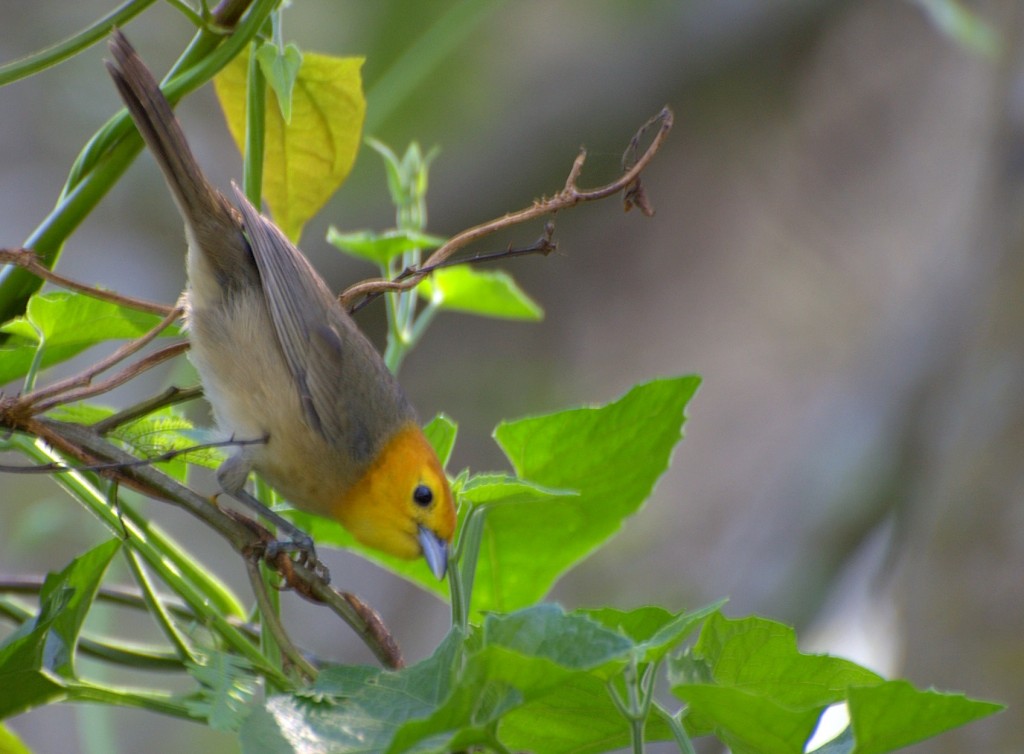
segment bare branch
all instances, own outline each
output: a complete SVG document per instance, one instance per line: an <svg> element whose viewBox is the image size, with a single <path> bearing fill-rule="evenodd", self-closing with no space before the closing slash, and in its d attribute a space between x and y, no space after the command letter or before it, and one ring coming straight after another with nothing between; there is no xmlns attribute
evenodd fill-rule
<svg viewBox="0 0 1024 754"><path fill-rule="evenodd" d="M122 410L92 425L98 433L105 434L119 426L149 414L161 408L194 399L203 395L203 390L201 386L195 386L188 388L180 388L172 386L162 393L142 401L135 405Z"/></svg>
<svg viewBox="0 0 1024 754"><path fill-rule="evenodd" d="M109 356L77 374L22 396L21 401L27 407L31 407L32 413L39 413L59 403L69 402L67 398L52 400L57 395L71 391L75 388L88 386L97 375L137 352L149 343L180 316L181 312L180 308L175 308L166 314L159 324L142 336L122 346ZM155 364L151 364L135 373L144 371ZM179 343L179 353L188 347L181 348Z"/></svg>
<svg viewBox="0 0 1024 754"><path fill-rule="evenodd" d="M138 459L101 437L94 428L78 424L61 422L43 417L30 417L18 428L40 438L61 452L88 465L111 464L99 473L150 497L170 502L190 512L224 537L245 558L264 551L273 537L259 522L212 505L208 499L197 494L148 464L137 465ZM375 613L354 596L336 591L317 573L289 559L286 554L282 553L275 559L266 561L280 573L286 584L307 599L323 603L348 623L375 655L388 667L400 667L402 660L396 642Z"/></svg>
<svg viewBox="0 0 1024 754"><path fill-rule="evenodd" d="M0 465L0 472L25 474L42 473L96 472L121 470L137 466L150 465L171 460L175 458L204 450L226 447L240 447L267 443L267 437L250 440L237 440L233 438L229 440L212 442L194 445L188 447L169 450L159 454L142 459L136 459L131 462L111 462L69 466L65 464L54 463L26 466ZM94 432L97 425L93 425Z"/></svg>
<svg viewBox="0 0 1024 754"><path fill-rule="evenodd" d="M624 159L624 165L633 162L615 181L593 189L581 189L576 185L587 154L582 149L575 159L562 190L550 198L536 201L529 207L480 224L457 234L434 252L421 267L402 280L369 279L349 287L339 298L346 307L361 308L360 298L391 291L408 290L415 287L430 270L445 262L466 246L501 230L570 208L580 203L602 199L622 191L626 192L626 207L637 206L646 214L652 211L639 184L640 175L660 149L673 124L674 118L672 111L667 107L643 126L631 140ZM634 162L631 158L643 134L656 124L658 130L647 149Z"/></svg>
<svg viewBox="0 0 1024 754"><path fill-rule="evenodd" d="M74 402L105 393L133 379L144 372L188 350L189 346L188 342L180 342L157 351L132 364L106 380L93 385L88 385L77 389L69 390L48 400L37 403L33 406L34 413L42 413L62 404Z"/></svg>
<svg viewBox="0 0 1024 754"><path fill-rule="evenodd" d="M0 249L0 262L15 265L47 281L66 289L81 293L103 301L145 312L166 316L175 308L173 307L143 300L87 285L58 274L39 262L36 253L31 250L22 248Z"/></svg>

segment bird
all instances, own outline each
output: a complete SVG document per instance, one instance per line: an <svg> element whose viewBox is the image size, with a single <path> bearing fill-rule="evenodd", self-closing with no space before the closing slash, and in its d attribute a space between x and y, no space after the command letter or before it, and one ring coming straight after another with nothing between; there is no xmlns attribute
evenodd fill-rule
<svg viewBox="0 0 1024 754"><path fill-rule="evenodd" d="M365 546L408 560L422 556L437 579L445 576L456 516L452 492L440 461L422 431L410 401L380 355L304 255L233 183L231 201L205 178L169 103L149 69L120 30L114 30L108 46L113 59L105 63L134 123L161 170L185 225L187 284L182 300L191 356L219 429L235 438L262 438L266 441L237 447L216 471L220 489L279 527L291 540L273 543L273 551L290 550L317 563L312 539L292 523L260 503L245 489L251 472L255 472L299 510L336 520Z"/></svg>

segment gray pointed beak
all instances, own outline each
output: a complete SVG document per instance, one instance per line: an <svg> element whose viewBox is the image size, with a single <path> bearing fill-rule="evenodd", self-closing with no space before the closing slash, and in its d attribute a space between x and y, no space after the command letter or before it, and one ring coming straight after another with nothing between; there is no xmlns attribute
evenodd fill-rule
<svg viewBox="0 0 1024 754"><path fill-rule="evenodd" d="M440 580L445 577L447 567L448 551L447 543L443 541L433 532L421 525L418 529L417 537L421 547L423 556L426 560L433 574Z"/></svg>

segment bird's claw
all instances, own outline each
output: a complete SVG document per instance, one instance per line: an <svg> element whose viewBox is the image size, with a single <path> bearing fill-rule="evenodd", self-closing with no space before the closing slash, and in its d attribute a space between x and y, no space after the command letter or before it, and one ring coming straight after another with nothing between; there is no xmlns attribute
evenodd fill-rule
<svg viewBox="0 0 1024 754"><path fill-rule="evenodd" d="M302 536L293 536L291 540L277 540L267 543L265 551L265 558L270 561L277 561L280 556L285 555L295 554L294 562L310 570L316 576L326 583L330 583L330 574L328 568L317 558L314 543L311 537L303 534Z"/></svg>

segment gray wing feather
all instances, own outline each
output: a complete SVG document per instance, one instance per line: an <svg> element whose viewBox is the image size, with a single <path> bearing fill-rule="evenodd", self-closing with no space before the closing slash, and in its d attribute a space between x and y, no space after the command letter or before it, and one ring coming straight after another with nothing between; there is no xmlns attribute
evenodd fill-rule
<svg viewBox="0 0 1024 754"><path fill-rule="evenodd" d="M382 420L387 424L396 424L412 416L412 411L401 390L372 345L365 338L306 259L273 223L262 216L237 186L232 185L261 279L266 301L281 349L299 391L299 397L309 424L333 444L355 445L369 453L373 451L372 443L360 442L361 437L378 434L371 431Z"/></svg>

